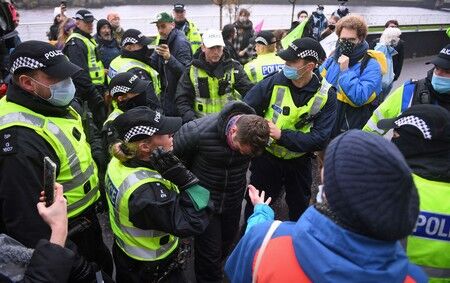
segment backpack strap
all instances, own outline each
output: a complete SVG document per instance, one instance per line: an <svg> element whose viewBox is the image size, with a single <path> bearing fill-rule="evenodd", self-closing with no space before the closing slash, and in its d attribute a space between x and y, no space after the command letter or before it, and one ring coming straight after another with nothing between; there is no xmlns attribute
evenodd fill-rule
<svg viewBox="0 0 450 283"><path fill-rule="evenodd" d="M256 283L257 281L257 276L259 267L261 263L262 258L266 248L272 236L278 227L282 222L283 221L276 220L274 221L273 221L266 234L264 238L258 253L252 275L252 283Z"/></svg>

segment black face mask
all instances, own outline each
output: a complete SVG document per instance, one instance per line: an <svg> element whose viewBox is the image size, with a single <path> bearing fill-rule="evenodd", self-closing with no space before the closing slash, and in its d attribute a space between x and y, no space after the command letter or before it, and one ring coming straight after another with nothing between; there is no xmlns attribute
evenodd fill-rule
<svg viewBox="0 0 450 283"><path fill-rule="evenodd" d="M149 50L146 45L141 49L136 51L132 51L122 50L122 54L126 57L132 58L145 63L149 61L150 56L153 50Z"/></svg>
<svg viewBox="0 0 450 283"><path fill-rule="evenodd" d="M353 52L356 46L356 44L348 40L342 39L344 40L339 39L341 40L338 40L338 43L341 54L346 56L350 57L350 56Z"/></svg>
<svg viewBox="0 0 450 283"><path fill-rule="evenodd" d="M147 106L146 95L145 91L144 93L140 93L140 94L126 101L118 102L118 106L120 110L125 111L132 109L139 106Z"/></svg>

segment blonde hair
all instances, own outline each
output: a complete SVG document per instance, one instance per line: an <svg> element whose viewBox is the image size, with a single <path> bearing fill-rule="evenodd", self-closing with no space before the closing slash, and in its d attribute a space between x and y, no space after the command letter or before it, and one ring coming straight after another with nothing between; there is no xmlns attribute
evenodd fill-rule
<svg viewBox="0 0 450 283"><path fill-rule="evenodd" d="M343 28L349 29L352 30L356 30L358 38L363 41L366 37L368 32L368 28L367 24L365 20L362 16L354 14L350 14L340 19L336 24L336 34L340 37L341 32Z"/></svg>
<svg viewBox="0 0 450 283"><path fill-rule="evenodd" d="M109 150L111 155L112 156L113 156L122 162L125 162L136 157L138 154L140 141L132 142L117 141L117 142L111 145Z"/></svg>
<svg viewBox="0 0 450 283"><path fill-rule="evenodd" d="M400 39L401 31L399 28L387 27L383 32L380 38L380 42L389 45L392 43L393 43L397 44Z"/></svg>

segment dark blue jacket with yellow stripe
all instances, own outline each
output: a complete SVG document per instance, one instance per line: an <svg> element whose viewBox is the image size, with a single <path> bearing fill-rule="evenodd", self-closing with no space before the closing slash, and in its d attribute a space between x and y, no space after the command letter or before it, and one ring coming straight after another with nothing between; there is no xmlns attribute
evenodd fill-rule
<svg viewBox="0 0 450 283"><path fill-rule="evenodd" d="M361 71L361 60L344 71L340 71L340 65L334 57L329 57L322 65L319 69L322 76L337 89L337 112L336 123L333 130L332 137L336 136L350 129L362 129L376 107L373 103L381 91L381 83L382 77L381 68L378 62L372 58L369 59L365 68Z"/></svg>

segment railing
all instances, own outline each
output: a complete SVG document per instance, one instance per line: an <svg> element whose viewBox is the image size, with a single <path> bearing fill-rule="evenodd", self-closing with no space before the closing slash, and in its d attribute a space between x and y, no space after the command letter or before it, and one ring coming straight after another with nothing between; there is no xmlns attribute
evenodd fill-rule
<svg viewBox="0 0 450 283"><path fill-rule="evenodd" d="M410 26L412 30L419 31L426 28L443 29L450 24L450 17L446 14L442 15L430 14L416 15L412 16L404 15L383 15L363 14L368 24L371 28L371 32L376 32L378 27L382 27L387 19L396 19L400 22L402 27ZM32 39L39 40L46 40L46 33L49 29L51 22L46 22L21 23L18 28L19 34L22 40L28 40ZM254 26L264 19L263 30L290 29L290 18L283 14L260 15L256 14L251 16ZM123 18L120 23L125 29L132 28L136 28L149 35L154 35L157 33L155 24L151 24L152 18ZM197 16L192 18L202 33L210 28L219 28L219 17L210 15ZM230 17L224 16L224 23L230 23Z"/></svg>

